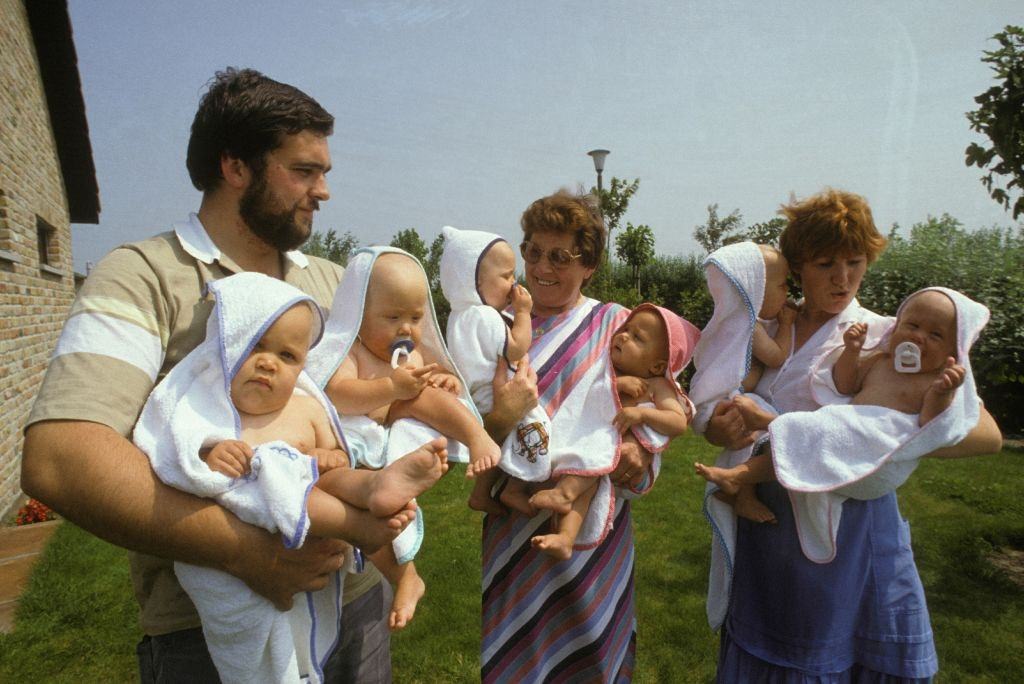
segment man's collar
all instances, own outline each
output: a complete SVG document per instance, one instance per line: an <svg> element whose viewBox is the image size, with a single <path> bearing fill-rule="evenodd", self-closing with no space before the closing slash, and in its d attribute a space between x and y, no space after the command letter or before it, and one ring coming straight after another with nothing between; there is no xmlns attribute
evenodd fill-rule
<svg viewBox="0 0 1024 684"><path fill-rule="evenodd" d="M222 255L220 251L207 233L196 213L190 213L188 221L176 223L173 228L182 247L189 255L206 264L211 264L221 259ZM309 263L308 257L296 249L284 253L285 257L295 266L303 269L308 267Z"/></svg>

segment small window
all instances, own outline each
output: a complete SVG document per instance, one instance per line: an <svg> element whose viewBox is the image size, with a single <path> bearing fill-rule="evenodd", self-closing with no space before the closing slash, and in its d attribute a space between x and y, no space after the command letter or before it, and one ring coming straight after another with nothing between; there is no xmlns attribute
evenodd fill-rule
<svg viewBox="0 0 1024 684"><path fill-rule="evenodd" d="M41 218L37 217L37 236L39 260L40 266L55 266L56 258L56 229Z"/></svg>

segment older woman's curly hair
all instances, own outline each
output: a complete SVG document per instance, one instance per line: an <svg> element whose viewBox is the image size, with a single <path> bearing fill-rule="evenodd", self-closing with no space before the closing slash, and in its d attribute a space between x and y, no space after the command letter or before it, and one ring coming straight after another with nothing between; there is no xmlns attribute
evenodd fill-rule
<svg viewBox="0 0 1024 684"><path fill-rule="evenodd" d="M887 239L879 233L875 225L870 208L865 198L856 194L831 188L827 188L821 192L803 200L795 200L781 207L779 213L786 217L788 224L780 237L780 249L789 263L792 272L797 273L804 263L821 257L848 254L865 254L869 264L876 260L887 244Z"/></svg>
<svg viewBox="0 0 1024 684"><path fill-rule="evenodd" d="M525 240L530 240L535 232L548 232L572 235L575 247L581 255L582 264L589 268L596 268L600 262L605 244L605 226L600 210L597 198L591 194L575 194L563 189L549 196L538 199L531 204L522 215L521 222Z"/></svg>

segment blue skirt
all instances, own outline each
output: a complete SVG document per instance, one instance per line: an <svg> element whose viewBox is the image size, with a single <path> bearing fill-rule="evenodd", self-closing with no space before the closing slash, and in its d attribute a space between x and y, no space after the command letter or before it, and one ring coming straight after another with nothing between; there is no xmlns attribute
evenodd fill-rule
<svg viewBox="0 0 1024 684"><path fill-rule="evenodd" d="M757 524L741 519L738 525L731 603L723 630L719 662L719 682L821 682L926 680L934 675L938 666L925 597L911 549L909 525L901 518L894 493L869 501L849 499L844 503L837 540L838 554L830 564L809 562L800 549L788 495L776 482L758 486L758 496L777 515L778 525Z"/></svg>

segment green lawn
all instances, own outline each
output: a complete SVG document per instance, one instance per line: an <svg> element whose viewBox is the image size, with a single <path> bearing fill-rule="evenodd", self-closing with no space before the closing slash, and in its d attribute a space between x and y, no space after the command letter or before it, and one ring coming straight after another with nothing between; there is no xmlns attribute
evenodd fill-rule
<svg viewBox="0 0 1024 684"><path fill-rule="evenodd" d="M1024 549L1024 454L1005 451L997 456L959 461L926 461L900 491L901 508L912 524L915 550L929 601L940 657L940 682L1006 682L1019 680L1024 670L1024 591L986 559L1000 548ZM65 523L47 549L22 604L15 633L0 636L0 681L135 681L134 644L139 639L124 553ZM703 488L689 465L696 459L711 461L715 451L691 435L673 446L655 491L635 505L639 637L638 682L703 682L712 679L718 638L708 630L703 610L709 536L699 505ZM476 681L479 628L479 518L462 505L470 491L469 482L454 472L423 498L428 534L417 563L429 590L411 627L393 639L395 678L398 682Z"/></svg>

